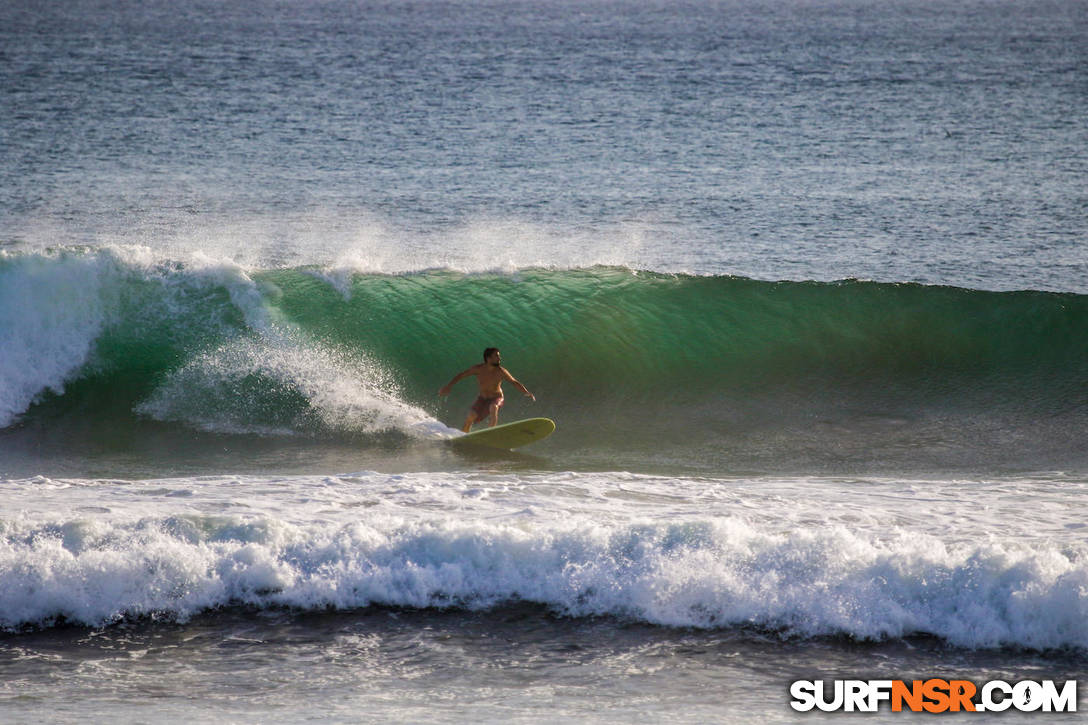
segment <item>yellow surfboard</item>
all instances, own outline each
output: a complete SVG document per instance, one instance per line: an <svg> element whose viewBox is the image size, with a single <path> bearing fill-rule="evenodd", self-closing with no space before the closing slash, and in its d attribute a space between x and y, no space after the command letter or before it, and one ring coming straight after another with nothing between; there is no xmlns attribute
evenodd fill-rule
<svg viewBox="0 0 1088 725"><path fill-rule="evenodd" d="M451 443L458 445L484 446L493 448L506 449L515 448L547 438L556 428L554 421L546 418L531 418L475 431L456 438L451 439Z"/></svg>

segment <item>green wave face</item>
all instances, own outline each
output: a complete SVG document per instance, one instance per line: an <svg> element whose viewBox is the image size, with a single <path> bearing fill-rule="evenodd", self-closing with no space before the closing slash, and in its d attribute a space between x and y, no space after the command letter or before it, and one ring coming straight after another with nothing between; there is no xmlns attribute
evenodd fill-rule
<svg viewBox="0 0 1088 725"><path fill-rule="evenodd" d="M398 276L333 273L313 267L259 271L171 264L135 265L99 252L0 261L0 295L32 278L41 295L2 319L12 344L25 346L0 364L0 404L8 406L7 426L96 428L177 425L218 435L245 433L313 439L411 437L437 422L458 426L475 394L473 381L462 382L444 404L435 393L453 374L478 361L485 346L501 347L506 367L540 398L533 406L508 389L504 420L547 415L560 424L548 445L568 452L613 451L611 465L661 458L663 450L687 459L764 460L806 449L846 459L943 446L999 458L1045 451L1056 463L1079 455L1088 406L1088 296L1035 292L990 292L912 284L768 282L739 278L666 275L621 269L524 270L511 274L465 274L435 270ZM78 316L60 293L60 285L94 285Z"/></svg>
<svg viewBox="0 0 1088 725"><path fill-rule="evenodd" d="M517 375L567 402L677 399L685 403L712 395L739 396L778 388L837 391L884 386L923 386L939 394L959 385L1027 384L1032 396L1063 386L1074 389L1086 376L1088 302L1083 296L1033 292L997 293L904 284L762 282L738 278L669 276L612 269L529 271L507 276L467 276L441 272L399 277L356 276L340 291L302 270L284 270L259 276L277 288L276 308L308 334L332 344L366 352L396 372L408 395L423 399L452 372L478 361L485 346L502 347L507 366Z"/></svg>

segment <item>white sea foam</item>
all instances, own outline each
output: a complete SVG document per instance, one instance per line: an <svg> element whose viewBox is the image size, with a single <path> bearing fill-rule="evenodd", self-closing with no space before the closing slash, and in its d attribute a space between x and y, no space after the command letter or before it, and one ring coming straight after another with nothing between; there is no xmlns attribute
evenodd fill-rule
<svg viewBox="0 0 1088 725"><path fill-rule="evenodd" d="M47 480L11 482L0 544L0 624L9 627L64 618L94 626L128 616L160 614L183 618L206 609L233 603L306 608L388 606L488 608L511 600L537 602L567 616L608 615L659 625L690 627L756 626L799 636L836 635L878 639L925 632L961 646L1088 647L1088 546L1079 537L1060 535L1074 522L1068 517L1040 536L1029 520L1015 526L1015 502L1001 500L987 510L944 515L920 498L913 518L893 515L920 485L949 491L941 482L863 482L874 503L860 519L851 499L858 482L767 482L657 479L620 474L476 475L363 473L336 477L186 479L140 483ZM786 494L802 486L821 492L820 500L791 500ZM1022 495L1035 484L1021 481L1015 486ZM81 506L94 504L96 514L80 513Z"/></svg>

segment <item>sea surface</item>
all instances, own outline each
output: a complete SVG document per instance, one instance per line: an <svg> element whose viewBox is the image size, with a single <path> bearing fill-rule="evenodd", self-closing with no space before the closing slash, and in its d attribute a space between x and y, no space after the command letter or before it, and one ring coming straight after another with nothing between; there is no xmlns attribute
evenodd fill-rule
<svg viewBox="0 0 1088 725"><path fill-rule="evenodd" d="M5 1L0 8L0 718L5 722L795 722L788 687L796 679L1081 680L1081 710L1088 690L1088 3L1083 0L404 1ZM440 399L437 390L493 345L538 402L509 389L501 421L546 415L559 426L549 439L511 453L449 446L476 392L470 380ZM1005 715L1007 721L1077 722L1073 714ZM918 720L885 710L867 721Z"/></svg>

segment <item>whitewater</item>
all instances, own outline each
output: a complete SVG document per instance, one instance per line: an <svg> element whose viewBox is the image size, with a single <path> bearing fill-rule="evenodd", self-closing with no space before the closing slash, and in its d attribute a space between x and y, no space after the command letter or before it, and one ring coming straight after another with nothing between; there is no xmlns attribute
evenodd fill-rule
<svg viewBox="0 0 1088 725"><path fill-rule="evenodd" d="M188 619L206 610L231 606L309 610L391 607L483 610L525 601L569 617L605 616L670 627L757 627L789 637L845 635L861 640L929 634L966 647L1080 648L1088 644L1083 597L1087 574L1082 515L1071 514L1051 491L1055 483L1026 480L973 481L688 479L601 473L503 474L485 473L396 475L363 472L340 476L214 477L144 481L34 479L8 482L5 507L20 514L4 524L2 624L9 628L61 621L95 627L139 617ZM1066 495L1085 496L1085 483L1071 481ZM56 518L58 507L77 513L72 518Z"/></svg>

